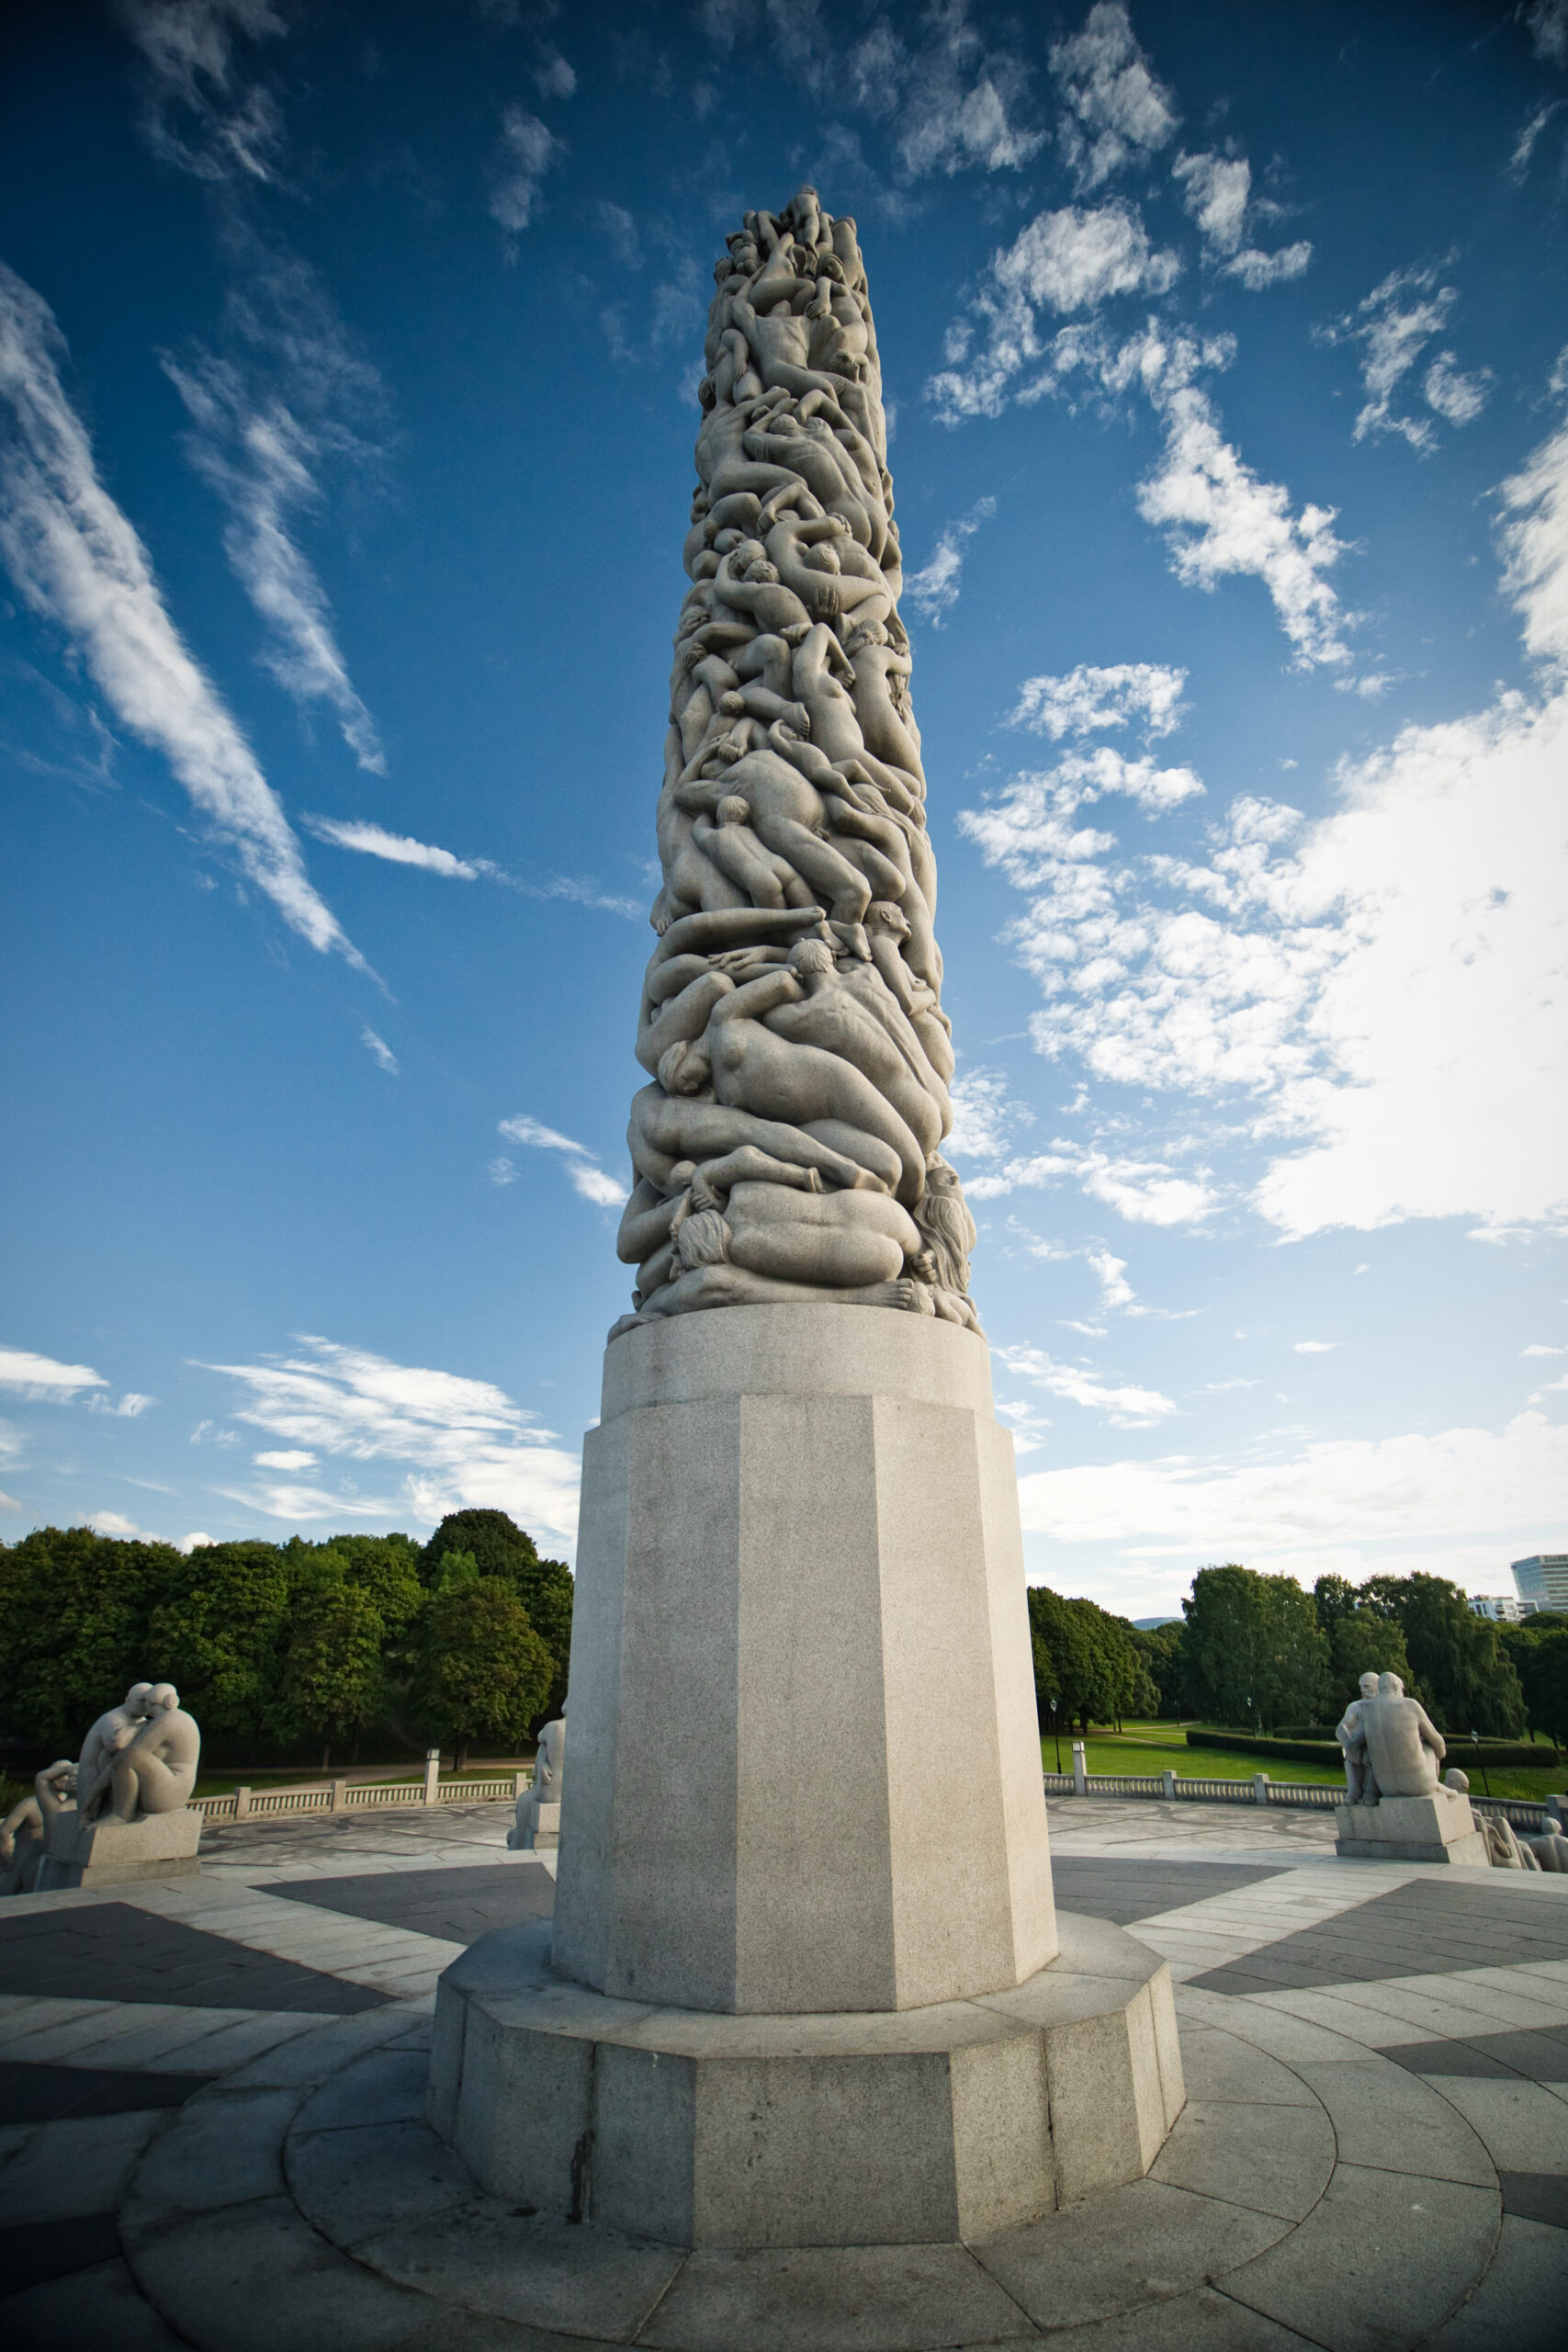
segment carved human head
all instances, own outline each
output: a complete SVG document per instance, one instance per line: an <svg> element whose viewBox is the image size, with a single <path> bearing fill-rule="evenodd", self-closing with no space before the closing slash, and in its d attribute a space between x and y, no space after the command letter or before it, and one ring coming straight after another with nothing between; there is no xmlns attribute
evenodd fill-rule
<svg viewBox="0 0 1568 2352"><path fill-rule="evenodd" d="M871 902L867 909L864 920L868 926L885 930L897 938L905 938L910 935L910 926L902 910L896 901L877 899Z"/></svg>
<svg viewBox="0 0 1568 2352"><path fill-rule="evenodd" d="M1379 1686L1379 1676L1374 1670L1360 1675L1359 1686L1363 1698L1370 1698L1377 1693Z"/></svg>
<svg viewBox="0 0 1568 2352"><path fill-rule="evenodd" d="M734 795L726 795L717 804L716 813L719 824L732 826L748 823L750 814L750 805L744 798Z"/></svg>
<svg viewBox="0 0 1568 2352"><path fill-rule="evenodd" d="M1378 1681L1379 1694L1403 1698L1404 1692L1403 1679L1395 1673L1386 1672L1380 1675Z"/></svg>
<svg viewBox="0 0 1568 2352"><path fill-rule="evenodd" d="M787 964L798 974L824 974L832 972L835 968L834 956L829 947L821 940L808 938L798 942L790 952Z"/></svg>
<svg viewBox="0 0 1568 2352"><path fill-rule="evenodd" d="M1462 1793L1467 1793L1470 1786L1468 1775L1457 1768L1450 1768L1443 1775L1444 1784Z"/></svg>
<svg viewBox="0 0 1568 2352"><path fill-rule="evenodd" d="M144 1680L132 1685L127 1694L124 1705L124 1713L133 1717L144 1717L149 1712L148 1702L153 1691L153 1685Z"/></svg>
<svg viewBox="0 0 1568 2352"><path fill-rule="evenodd" d="M725 1217L717 1210L699 1210L683 1219L677 1237L677 1251L682 1269L691 1270L727 1262L731 1230Z"/></svg>
<svg viewBox="0 0 1568 2352"><path fill-rule="evenodd" d="M147 1712L151 1714L175 1711L179 1705L179 1696L176 1687L167 1681L151 1686Z"/></svg>
<svg viewBox="0 0 1568 2352"><path fill-rule="evenodd" d="M692 1098L706 1092L711 1081L712 1071L709 1057L700 1043L679 1041L667 1049L658 1063L658 1080L668 1094Z"/></svg>

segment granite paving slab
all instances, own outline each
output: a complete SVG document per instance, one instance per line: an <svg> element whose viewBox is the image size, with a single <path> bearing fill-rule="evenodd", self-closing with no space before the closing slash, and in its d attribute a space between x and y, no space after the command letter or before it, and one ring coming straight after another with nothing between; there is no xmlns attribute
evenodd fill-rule
<svg viewBox="0 0 1568 2352"><path fill-rule="evenodd" d="M1477 1886L1466 1883L1470 1874L1450 1870L1398 1887L1190 1980L1202 1989L1233 1995L1336 1985L1560 1958L1568 1924L1568 1886L1528 1893L1499 1889L1491 1872Z"/></svg>
<svg viewBox="0 0 1568 2352"><path fill-rule="evenodd" d="M217 2077L210 2074L81 2067L65 2064L9 2060L0 2062L0 2123L42 2123L72 2117L107 2116L125 2111L176 2106Z"/></svg>
<svg viewBox="0 0 1568 2352"><path fill-rule="evenodd" d="M1053 1876L1059 1906L1127 1926L1165 1911L1251 1886L1282 1874L1279 1865L1213 1862L1169 1862L1066 1854L1054 1858Z"/></svg>
<svg viewBox="0 0 1568 2352"><path fill-rule="evenodd" d="M501 1864L475 1863L445 1871L412 1870L270 1883L267 1894L465 1945L493 1929L552 1915L556 1883L550 1872L530 1856Z"/></svg>
<svg viewBox="0 0 1568 2352"><path fill-rule="evenodd" d="M0 1993L222 2007L344 2013L378 2005L385 1996L324 1971L254 1951L247 1946L118 1900L52 1913L35 1910L15 1920L0 1910Z"/></svg>

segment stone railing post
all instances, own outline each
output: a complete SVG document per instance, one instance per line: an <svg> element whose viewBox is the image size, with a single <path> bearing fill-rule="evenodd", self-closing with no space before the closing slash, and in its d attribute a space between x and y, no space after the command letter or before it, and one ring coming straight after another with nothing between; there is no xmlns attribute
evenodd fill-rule
<svg viewBox="0 0 1568 2352"><path fill-rule="evenodd" d="M1254 1800L1257 1804L1266 1807L1269 1804L1269 1775L1260 1772L1254 1776L1253 1783Z"/></svg>
<svg viewBox="0 0 1568 2352"><path fill-rule="evenodd" d="M335 1814L344 1808L346 1783L341 1780L334 1780L331 1782L330 1811Z"/></svg>
<svg viewBox="0 0 1568 2352"><path fill-rule="evenodd" d="M1177 1797L1176 1776L1173 1770L1166 1770L1162 1775L1164 1798L1168 1802L1175 1802Z"/></svg>
<svg viewBox="0 0 1568 2352"><path fill-rule="evenodd" d="M428 1806L434 1806L439 1803L438 1788L440 1767L440 1751L438 1747L428 1749L425 1768L423 1802Z"/></svg>
<svg viewBox="0 0 1568 2352"><path fill-rule="evenodd" d="M249 1785L237 1787L235 1793L235 1816L236 1821L247 1818L251 1808L252 1789Z"/></svg>
<svg viewBox="0 0 1568 2352"><path fill-rule="evenodd" d="M513 1803L521 1798L531 1783L531 1774L526 1771L516 1771L513 1777Z"/></svg>
<svg viewBox="0 0 1568 2352"><path fill-rule="evenodd" d="M1072 1767L1075 1795L1083 1796L1088 1794L1085 1743L1077 1741L1072 1744Z"/></svg>
<svg viewBox="0 0 1568 2352"><path fill-rule="evenodd" d="M1558 1834L1568 1834L1568 1793L1551 1793L1545 1797L1545 1808L1549 1822Z"/></svg>

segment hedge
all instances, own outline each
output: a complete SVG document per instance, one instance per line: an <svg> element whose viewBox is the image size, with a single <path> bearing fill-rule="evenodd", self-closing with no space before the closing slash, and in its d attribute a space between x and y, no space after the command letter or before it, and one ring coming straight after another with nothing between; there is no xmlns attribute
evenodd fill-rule
<svg viewBox="0 0 1568 2352"><path fill-rule="evenodd" d="M1184 1736L1189 1747L1317 1765L1337 1774L1342 1770L1342 1755L1337 1741L1271 1738L1244 1735L1188 1731ZM1448 1762L1463 1770L1483 1765L1499 1769L1555 1768L1562 1761L1555 1747L1546 1743L1530 1744L1483 1740L1477 1746L1459 1735L1448 1735Z"/></svg>

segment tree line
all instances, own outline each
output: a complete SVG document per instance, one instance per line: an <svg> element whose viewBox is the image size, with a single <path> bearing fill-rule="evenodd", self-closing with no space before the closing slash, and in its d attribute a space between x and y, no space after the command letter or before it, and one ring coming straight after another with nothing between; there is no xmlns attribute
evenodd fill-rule
<svg viewBox="0 0 1568 2352"><path fill-rule="evenodd" d="M1199 1570L1179 1622L1144 1630L1083 1599L1066 1599L1043 1586L1030 1589L1029 1610L1040 1721L1064 1728L1121 1723L1123 1716L1189 1718L1268 1732L1336 1724L1366 1671L1398 1673L1443 1730L1510 1737L1530 1728L1562 1743L1568 1735L1568 1618L1541 1614L1514 1627L1472 1614L1461 1588L1425 1574L1372 1577L1357 1588L1339 1576L1320 1576L1310 1594L1289 1575L1265 1575L1231 1562Z"/></svg>
<svg viewBox="0 0 1568 2352"><path fill-rule="evenodd" d="M539 1555L533 1540L502 1511L475 1509L450 1513L423 1546L404 1533L220 1543L183 1554L167 1544L103 1537L85 1527L39 1530L0 1551L0 1736L73 1755L93 1719L141 1678L175 1681L212 1751L243 1762L319 1747L324 1770L334 1750L450 1745L460 1770L474 1742L513 1753L565 1700L573 1597L570 1568Z"/></svg>

